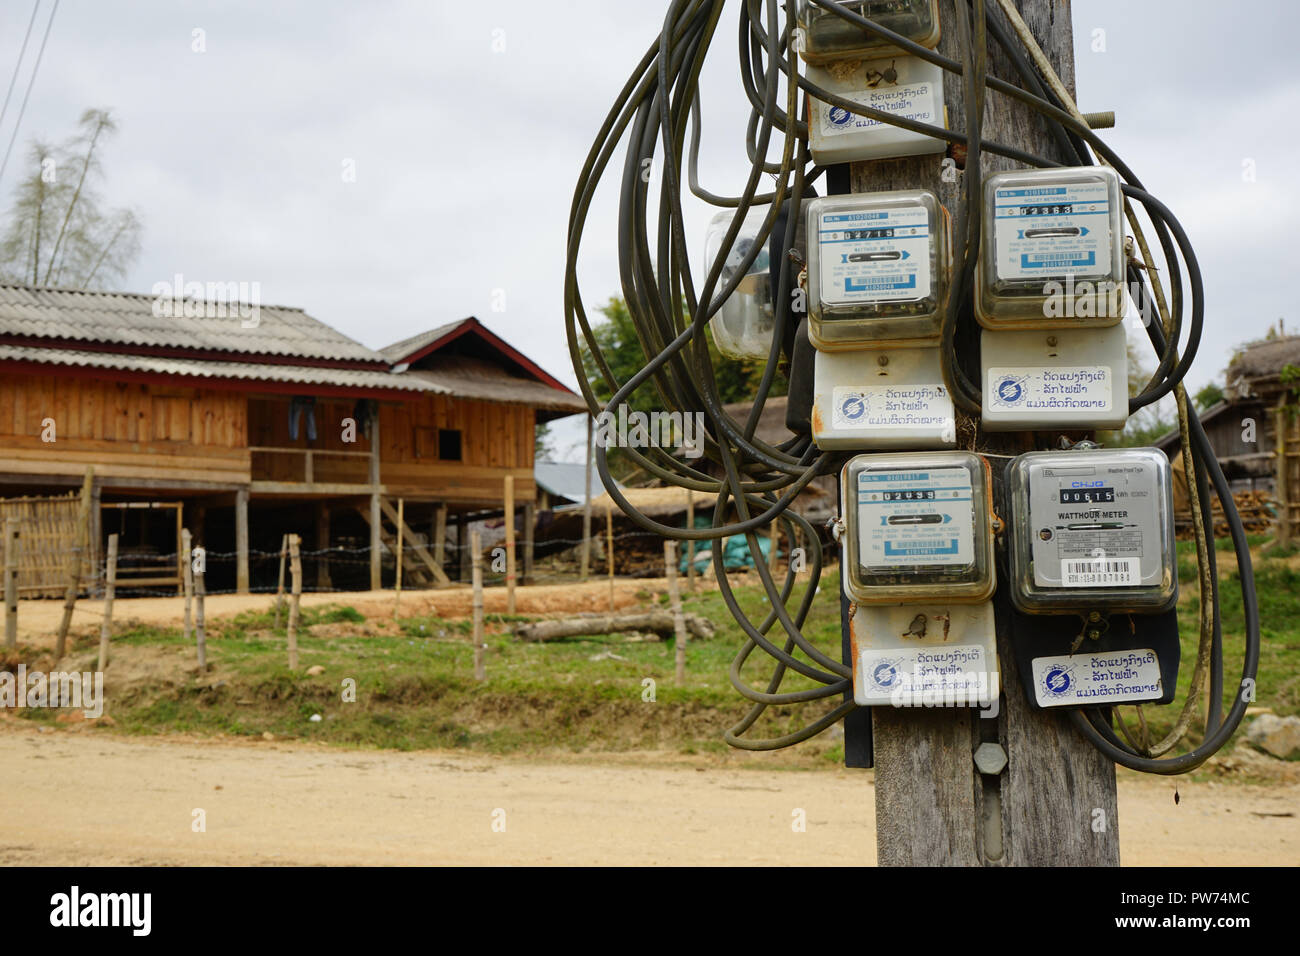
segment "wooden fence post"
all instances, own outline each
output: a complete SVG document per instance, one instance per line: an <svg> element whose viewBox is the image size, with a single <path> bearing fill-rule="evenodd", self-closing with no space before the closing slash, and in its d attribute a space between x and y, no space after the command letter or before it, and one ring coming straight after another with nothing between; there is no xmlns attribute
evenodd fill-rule
<svg viewBox="0 0 1300 956"><path fill-rule="evenodd" d="M504 479L504 498L505 526L507 606L507 613L513 615L516 609L515 582L516 565L515 560L515 520L514 497L514 475L506 475Z"/></svg>
<svg viewBox="0 0 1300 956"><path fill-rule="evenodd" d="M289 539L290 562L292 583L287 630L288 652L288 665L290 670L296 670L298 666L297 632L299 625L299 605L302 588L302 568L300 552L300 537L296 534L290 534Z"/></svg>
<svg viewBox="0 0 1300 956"><path fill-rule="evenodd" d="M183 642L188 642L191 636L193 626L192 619L192 610L194 590L194 579L192 563L192 539L191 532L187 529L183 529L181 535L181 557L183 563L181 567L183 593L184 597Z"/></svg>
<svg viewBox="0 0 1300 956"><path fill-rule="evenodd" d="M99 645L98 669L101 673L106 669L109 659L109 644L111 635L113 607L115 595L116 571L119 535L115 533L109 536L107 550L105 570L106 574L106 584L104 606Z"/></svg>
<svg viewBox="0 0 1300 956"><path fill-rule="evenodd" d="M695 547L695 540L688 540L686 544L687 550L687 578L688 590L693 594L696 590ZM687 488L687 519L686 524L688 529L694 530L694 509L693 490Z"/></svg>
<svg viewBox="0 0 1300 956"><path fill-rule="evenodd" d="M395 565L395 600L393 612L393 617L396 621L399 615L403 570L404 530L405 526L404 517L404 499L399 497L397 512L397 531Z"/></svg>
<svg viewBox="0 0 1300 956"><path fill-rule="evenodd" d="M5 522L4 535L4 580L3 584L5 609L5 646L9 649L15 649L17 638L18 579L21 543L18 518L7 518Z"/></svg>
<svg viewBox="0 0 1300 956"><path fill-rule="evenodd" d="M592 485L591 474L593 466L593 418L588 414L587 423L586 466L585 477L585 493L583 515L583 536L581 547L580 580L585 583L588 579L591 557L591 526L592 510L591 505Z"/></svg>
<svg viewBox="0 0 1300 956"><path fill-rule="evenodd" d="M664 557L670 604L673 618L675 649L675 679L679 685L685 683L685 664L687 632L678 585L677 570L676 541L664 540Z"/></svg>
<svg viewBox="0 0 1300 956"><path fill-rule="evenodd" d="M192 584L195 602L195 634L198 668L201 673L206 671L206 626L205 607L206 585L205 581L206 567L206 549L201 549L202 560L198 569L193 569L193 556L191 556L192 578Z"/></svg>
<svg viewBox="0 0 1300 956"><path fill-rule="evenodd" d="M474 678L481 681L486 679L483 636L484 624L481 541L479 532L475 529L471 534L472 590L472 636L474 655Z"/></svg>
<svg viewBox="0 0 1300 956"><path fill-rule="evenodd" d="M606 540L609 592L609 608L612 612L615 608L614 574L615 562L613 539L612 503L607 507Z"/></svg>
<svg viewBox="0 0 1300 956"><path fill-rule="evenodd" d="M68 580L62 617L57 636L55 656L59 660L64 656L66 649L67 637L80 587L80 578L82 563L88 537L93 483L93 467L87 467L81 491L80 505L73 545L68 559Z"/></svg>
<svg viewBox="0 0 1300 956"><path fill-rule="evenodd" d="M286 559L287 561L289 535L285 533L282 537L282 544L279 557L278 578L274 616L274 628L279 629L284 603L285 589Z"/></svg>

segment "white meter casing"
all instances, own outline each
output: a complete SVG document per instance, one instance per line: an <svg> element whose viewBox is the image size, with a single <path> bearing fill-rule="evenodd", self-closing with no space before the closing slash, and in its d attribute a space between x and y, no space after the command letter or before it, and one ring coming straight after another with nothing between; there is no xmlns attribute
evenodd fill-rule
<svg viewBox="0 0 1300 956"><path fill-rule="evenodd" d="M827 352L814 351L814 390L810 424L814 442L821 450L903 450L951 448L956 444L954 407L944 382L937 347Z"/></svg>
<svg viewBox="0 0 1300 956"><path fill-rule="evenodd" d="M801 41L799 49L807 63L822 64L836 60L870 58L899 53L898 49L886 40L860 28L832 12L804 0L800 0L798 18ZM838 5L918 44L932 49L937 47L940 37L940 20L937 0L848 0Z"/></svg>
<svg viewBox="0 0 1300 956"><path fill-rule="evenodd" d="M899 56L875 60L838 62L826 68L808 65L805 77L816 86L863 105L921 123L946 128L943 93L943 68L914 57ZM886 123L810 98L809 111L809 148L815 162L822 165L946 152L946 141Z"/></svg>
<svg viewBox="0 0 1300 956"><path fill-rule="evenodd" d="M1123 428L1128 416L1128 362L1126 329L1123 323L1104 328L1021 331L981 330L981 359L983 384L982 421L988 431L1011 431L1056 428L1085 430Z"/></svg>
<svg viewBox="0 0 1300 956"><path fill-rule="evenodd" d="M720 353L730 358L768 360L774 329L773 291L771 287L769 254L765 238L764 245L748 269L744 278L711 319L708 326ZM749 210L731 247L727 252L720 276L719 287L729 282L752 249L769 211L768 206ZM723 211L712 218L706 234L705 251L705 271L711 268L720 251L735 215L735 211Z"/></svg>
<svg viewBox="0 0 1300 956"><path fill-rule="evenodd" d="M1171 608L1178 598L1170 467L1166 455L1155 448L1095 449L1029 453L1016 458L1009 467L1012 597L1017 608L1026 613L1053 614L1098 610L1126 613L1157 613Z"/></svg>
<svg viewBox="0 0 1300 956"><path fill-rule="evenodd" d="M1126 307L1121 188L1117 174L1106 166L1017 170L992 174L984 185L983 241L976 284L975 309L980 324L991 329L1073 328L1115 325L1123 320Z"/></svg>
<svg viewBox="0 0 1300 956"><path fill-rule="evenodd" d="M948 214L935 195L926 189L824 197L809 202L807 211L809 339L821 351L910 344L938 344L949 282L950 262Z"/></svg>
<svg viewBox="0 0 1300 956"><path fill-rule="evenodd" d="M989 600L995 588L992 491L988 462L969 451L858 455L847 462L841 474L845 520L842 577L846 596L858 605L893 605L941 602L977 603Z"/></svg>

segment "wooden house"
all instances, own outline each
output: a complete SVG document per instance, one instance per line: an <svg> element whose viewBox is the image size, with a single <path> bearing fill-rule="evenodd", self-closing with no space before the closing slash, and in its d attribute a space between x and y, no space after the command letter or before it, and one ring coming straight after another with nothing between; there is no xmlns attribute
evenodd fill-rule
<svg viewBox="0 0 1300 956"><path fill-rule="evenodd" d="M535 428L540 423L586 410L581 398L471 316L374 351L297 309L275 306L235 309L222 303L187 302L182 314L153 296L0 285L0 497L55 495L78 487L92 465L92 552L101 553L106 534L120 530L124 550L175 556L175 527L182 522L209 551L209 587L242 591L273 585L282 534L298 532L309 555L308 586L377 588L390 581L398 499L402 499L412 573L438 583L457 576L468 521L502 514L507 476L528 528L536 491L533 475ZM460 529L453 545L447 529Z"/></svg>

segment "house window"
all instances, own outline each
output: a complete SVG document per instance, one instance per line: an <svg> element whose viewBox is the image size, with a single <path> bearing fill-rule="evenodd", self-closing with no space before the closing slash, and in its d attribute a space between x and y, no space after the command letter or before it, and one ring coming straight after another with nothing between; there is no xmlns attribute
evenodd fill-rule
<svg viewBox="0 0 1300 956"><path fill-rule="evenodd" d="M438 459L445 461L462 461L462 454L461 431L457 429L438 429Z"/></svg>

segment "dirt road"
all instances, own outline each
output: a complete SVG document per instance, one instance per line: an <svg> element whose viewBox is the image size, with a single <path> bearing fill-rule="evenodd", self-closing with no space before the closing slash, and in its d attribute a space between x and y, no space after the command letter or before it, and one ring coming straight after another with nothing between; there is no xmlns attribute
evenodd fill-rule
<svg viewBox="0 0 1300 956"><path fill-rule="evenodd" d="M114 737L97 731L44 733L11 725L0 732L0 760L9 782L0 795L0 863L11 865L206 864L874 864L874 812L870 775L859 772L738 770L687 764L642 754L575 762L470 756L440 752L363 752L284 744ZM1126 865L1295 864L1300 861L1300 785L1260 788L1179 781L1180 805L1173 804L1174 781L1126 778L1120 783L1121 846ZM791 829L797 809L806 813L806 833ZM203 811L205 832L193 831L197 810Z"/></svg>

